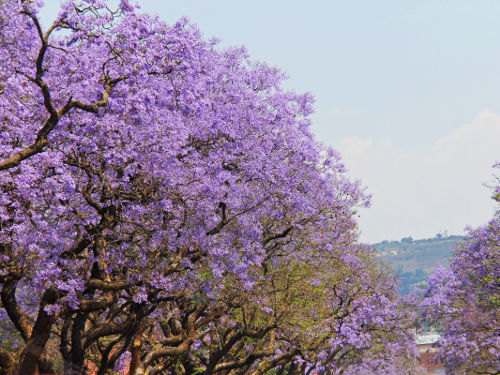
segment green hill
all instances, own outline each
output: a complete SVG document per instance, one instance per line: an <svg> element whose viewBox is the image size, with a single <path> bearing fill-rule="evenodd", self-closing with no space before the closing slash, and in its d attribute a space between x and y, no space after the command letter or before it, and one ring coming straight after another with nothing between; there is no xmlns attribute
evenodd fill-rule
<svg viewBox="0 0 500 375"><path fill-rule="evenodd" d="M371 245L375 248L377 256L383 261L391 265L399 276L400 280L400 285L399 292L404 295L408 294L418 284L426 281L428 277L435 269L440 264L445 266L449 264L451 258L457 242L463 239L463 236L444 236L440 234L433 238L427 239L414 240L410 237L406 237L399 241L384 241Z"/></svg>

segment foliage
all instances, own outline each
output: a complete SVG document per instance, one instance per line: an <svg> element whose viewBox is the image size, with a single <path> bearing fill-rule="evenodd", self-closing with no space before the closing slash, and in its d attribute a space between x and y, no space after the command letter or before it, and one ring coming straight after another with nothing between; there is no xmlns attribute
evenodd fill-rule
<svg viewBox="0 0 500 375"><path fill-rule="evenodd" d="M347 374L361 373L395 374L399 368L407 373L417 373L418 368L412 331L414 317L409 308L396 297L394 275L363 248L358 247L345 254L333 251L329 255L329 261L320 267L293 259L265 265L260 271L256 287L247 292L234 278L226 284L224 296L218 300L225 312L200 328L190 350L181 357L173 353L167 355L165 345L168 341L172 350L174 333L171 329L165 329L161 335L149 340L148 345L150 353L165 353L156 363L168 373L183 373L224 374L233 372L260 375L268 372L305 374L309 372ZM180 313L177 317L179 332L185 319Z"/></svg>
<svg viewBox="0 0 500 375"><path fill-rule="evenodd" d="M441 328L443 336L440 342L442 354L446 361L447 367L452 374L497 374L500 370L498 359L500 355L500 338L498 330L500 322L500 304L498 298L500 294L500 211L498 211L487 226L469 230L469 234L457 249L449 268L439 268L429 279L430 286L422 305L431 320L436 321Z"/></svg>
<svg viewBox="0 0 500 375"><path fill-rule="evenodd" d="M406 339L394 339L398 331L411 341L398 309L391 276L374 264L370 254L356 244L355 211L369 200L357 183L346 178L339 154L316 143L309 129L312 97L282 90L283 74L276 69L250 60L243 48L222 50L201 38L199 30L184 19L170 26L149 15L139 13L125 0L114 11L98 0L64 2L57 20L44 31L37 16L41 2L6 0L0 4L0 273L2 317L7 316L23 341L15 354L10 346L0 346L2 373L30 374L53 371L60 361L65 374L83 374L86 366L94 366L100 374L108 374L129 360L130 373L240 373L315 368L343 370L360 361L367 352L378 362L390 360L381 355L385 342L406 346Z"/></svg>
<svg viewBox="0 0 500 375"><path fill-rule="evenodd" d="M448 265L451 259L454 250L458 241L462 240L464 236L444 236L440 235L433 238L414 240L409 241L410 237L403 238L401 241L384 241L371 245L376 249L378 257L383 261L389 264L396 270L399 277L400 283L398 290L400 294L407 295L413 290L418 287L433 273L439 264Z"/></svg>

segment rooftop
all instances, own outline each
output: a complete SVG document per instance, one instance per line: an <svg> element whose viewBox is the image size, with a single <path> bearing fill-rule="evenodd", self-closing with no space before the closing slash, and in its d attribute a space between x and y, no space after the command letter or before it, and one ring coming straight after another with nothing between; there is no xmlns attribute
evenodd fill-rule
<svg viewBox="0 0 500 375"><path fill-rule="evenodd" d="M416 337L415 341L417 345L434 344L434 343L438 342L441 336L439 334L433 333L427 333L425 334L417 334Z"/></svg>

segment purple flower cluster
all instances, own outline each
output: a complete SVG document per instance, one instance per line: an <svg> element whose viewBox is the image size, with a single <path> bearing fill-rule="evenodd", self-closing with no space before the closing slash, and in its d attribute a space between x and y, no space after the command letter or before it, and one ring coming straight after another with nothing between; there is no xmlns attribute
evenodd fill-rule
<svg viewBox="0 0 500 375"><path fill-rule="evenodd" d="M427 312L429 319L438 325L443 334L440 343L442 357L446 359L446 367L455 374L467 374L497 373L500 369L500 238L500 211L497 211L492 220L485 226L469 230L468 236L457 248L449 268L439 267L429 280L429 287L421 306ZM499 183L494 189L494 198L498 199ZM493 167L500 168L498 163Z"/></svg>
<svg viewBox="0 0 500 375"><path fill-rule="evenodd" d="M122 0L115 11L104 1L65 1L55 22L45 29L36 17L41 1L0 1L0 273L2 311L23 338L21 353L7 364L18 373L29 374L54 365L53 346L65 367L84 370L85 358L93 358L103 374L121 366L125 355L141 374L153 368L178 368L178 357L187 359L182 366L203 367L206 374L238 367L263 373L273 367L300 363L338 369L351 366L364 355L385 361L374 347L397 341L390 332L408 332L396 326L401 317L391 278L374 263L364 248L355 245L357 238L354 218L357 207L367 205L369 198L357 183L348 179L338 153L317 143L309 129L312 97L287 91L280 87L285 75L275 68L250 60L244 48L219 49L214 42L202 40L198 29L183 18L170 27L155 17L137 12L128 1ZM295 281L288 295L273 287L273 283L287 285L288 277ZM324 305L308 303L303 291L317 293ZM293 306L315 325L304 325L289 307ZM312 272L309 279L294 276L309 267ZM222 346L222 353L209 352Z"/></svg>

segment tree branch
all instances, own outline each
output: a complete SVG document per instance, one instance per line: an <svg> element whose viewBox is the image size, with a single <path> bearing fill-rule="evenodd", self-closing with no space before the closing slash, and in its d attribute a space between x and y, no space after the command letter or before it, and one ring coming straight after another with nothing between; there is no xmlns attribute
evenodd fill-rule
<svg viewBox="0 0 500 375"><path fill-rule="evenodd" d="M17 280L10 279L4 283L1 293L1 298L2 304L8 315L10 319L14 325L20 333L24 341L27 342L30 337L32 333L32 326L29 318L22 310L17 301L15 296L17 285Z"/></svg>

